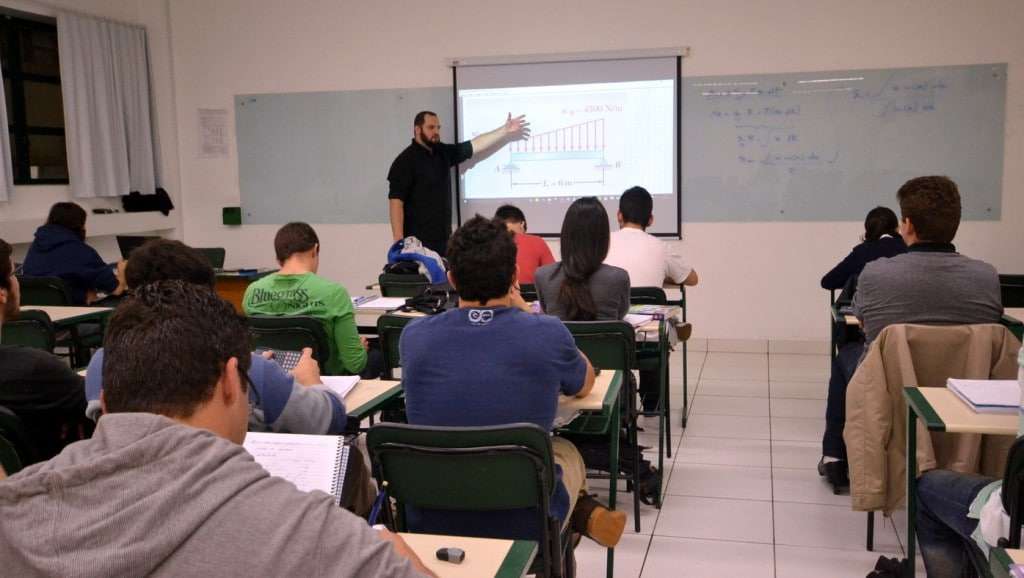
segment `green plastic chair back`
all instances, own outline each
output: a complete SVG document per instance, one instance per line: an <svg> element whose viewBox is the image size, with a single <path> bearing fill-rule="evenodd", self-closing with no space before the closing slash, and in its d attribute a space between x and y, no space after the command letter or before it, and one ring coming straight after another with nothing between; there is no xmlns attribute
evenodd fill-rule
<svg viewBox="0 0 1024 578"><path fill-rule="evenodd" d="M21 418L5 406L0 406L0 434L14 449L22 466L30 465L38 461L36 450Z"/></svg>
<svg viewBox="0 0 1024 578"><path fill-rule="evenodd" d="M55 332L51 320L45 312L37 310L22 310L16 319L4 323L0 329L0 343L7 345L17 345L39 349L53 353L56 343Z"/></svg>
<svg viewBox="0 0 1024 578"><path fill-rule="evenodd" d="M326 332L322 322L318 319L308 316L249 316L248 321L254 346L280 350L301 351L305 346L313 349L313 356L319 364L322 371L330 357L330 347Z"/></svg>
<svg viewBox="0 0 1024 578"><path fill-rule="evenodd" d="M1003 307L1013 307L1015 308L1024 307L1024 275L1018 274L1000 274L999 277L1002 303Z"/></svg>
<svg viewBox="0 0 1024 578"><path fill-rule="evenodd" d="M214 269L223 269L226 257L226 250L222 247L208 247L206 248L196 248L196 250L203 255Z"/></svg>
<svg viewBox="0 0 1024 578"><path fill-rule="evenodd" d="M0 435L0 465L7 476L11 476L21 470L22 466L21 461L13 444L6 439L1 433Z"/></svg>
<svg viewBox="0 0 1024 578"><path fill-rule="evenodd" d="M633 327L627 322L619 320L613 321L581 321L565 322L578 347L587 357L595 368L628 371L634 369L636 365L635 356L635 335Z"/></svg>
<svg viewBox="0 0 1024 578"><path fill-rule="evenodd" d="M72 305L70 293L65 282L57 277L40 277L18 276L20 288L22 305L43 306L67 306Z"/></svg>
<svg viewBox="0 0 1024 578"><path fill-rule="evenodd" d="M539 548L543 575L560 574L562 545L558 520L550 516L549 498L556 482L550 434L535 424L523 423L483 427L434 427L384 422L369 428L366 440L378 483L385 485L388 496L396 500L400 514L407 507L455 511L493 511L527 508L536 508L542 535ZM395 525L399 531L407 530L401 514Z"/></svg>
<svg viewBox="0 0 1024 578"><path fill-rule="evenodd" d="M632 287L630 290L630 304L656 305L665 305L668 303L665 291L660 287Z"/></svg>
<svg viewBox="0 0 1024 578"><path fill-rule="evenodd" d="M428 278L422 275L394 274L383 273L378 276L378 281L381 293L383 297L414 297L420 294L430 286L430 282Z"/></svg>
<svg viewBox="0 0 1024 578"><path fill-rule="evenodd" d="M384 314L377 319L377 333L379 337L381 350L384 360L384 379L393 379L394 369L401 366L399 343L402 330L414 318L405 316Z"/></svg>

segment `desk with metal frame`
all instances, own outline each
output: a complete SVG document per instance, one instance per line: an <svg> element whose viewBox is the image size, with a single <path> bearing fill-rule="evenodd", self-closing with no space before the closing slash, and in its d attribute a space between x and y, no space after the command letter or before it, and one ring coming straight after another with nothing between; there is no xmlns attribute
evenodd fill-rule
<svg viewBox="0 0 1024 578"><path fill-rule="evenodd" d="M519 578L525 575L537 553L538 544L533 541L408 533L398 533L406 543L416 554L427 568L432 571L440 578L453 578L465 576L504 578ZM465 552L465 559L460 565L436 559L436 553L440 548L459 548Z"/></svg>
<svg viewBox="0 0 1024 578"><path fill-rule="evenodd" d="M915 563L916 551L915 520L917 505L916 489L917 481L917 423L918 417L928 431L959 433L972 433L1017 436L1019 420L1018 414L1001 414L975 413L949 389L942 387L904 387L904 397L907 403L906 464L907 530L907 550L912 576L916 569Z"/></svg>
<svg viewBox="0 0 1024 578"><path fill-rule="evenodd" d="M1014 549L994 548L990 550L989 559L989 569L993 578L1011 578L1011 565L1024 565L1024 550Z"/></svg>

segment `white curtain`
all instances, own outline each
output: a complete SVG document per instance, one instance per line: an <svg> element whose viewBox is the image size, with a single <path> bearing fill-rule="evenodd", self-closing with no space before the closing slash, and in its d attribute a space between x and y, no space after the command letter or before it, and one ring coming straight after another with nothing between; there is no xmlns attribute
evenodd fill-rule
<svg viewBox="0 0 1024 578"><path fill-rule="evenodd" d="M0 158L0 192L0 202L7 201L13 188L13 167L8 119L6 107L6 96L4 92L5 87L2 81L2 73L0 73Z"/></svg>
<svg viewBox="0 0 1024 578"><path fill-rule="evenodd" d="M149 76L145 30L138 27L67 13L59 13L57 19L58 41L64 109L70 184L72 196L80 198L124 195L132 191L152 194L157 186L152 123L150 108Z"/></svg>

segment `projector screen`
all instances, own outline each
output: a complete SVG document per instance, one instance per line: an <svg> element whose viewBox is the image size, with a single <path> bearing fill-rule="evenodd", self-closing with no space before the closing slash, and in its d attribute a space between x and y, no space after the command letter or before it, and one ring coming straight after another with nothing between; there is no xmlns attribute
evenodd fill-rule
<svg viewBox="0 0 1024 578"><path fill-rule="evenodd" d="M509 143L494 151L475 151L474 158L460 166L457 188L460 222L479 214L490 217L502 204L514 204L525 213L530 233L557 237L566 209L575 199L585 196L598 196L608 212L612 230L617 230L616 215L620 193L633 186L643 186L653 196L655 221L650 233L672 236L680 235L678 180L679 56L508 64L455 65L456 133L458 141L469 140L501 125L508 115L525 115L531 130L530 138Z"/></svg>

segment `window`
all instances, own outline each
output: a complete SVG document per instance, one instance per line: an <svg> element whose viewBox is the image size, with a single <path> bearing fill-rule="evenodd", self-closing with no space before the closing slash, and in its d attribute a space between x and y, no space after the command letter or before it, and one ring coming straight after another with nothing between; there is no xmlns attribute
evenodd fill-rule
<svg viewBox="0 0 1024 578"><path fill-rule="evenodd" d="M0 18L0 62L2 66L15 184L68 184L68 172L56 26L55 20L42 18L37 20L2 14Z"/></svg>

